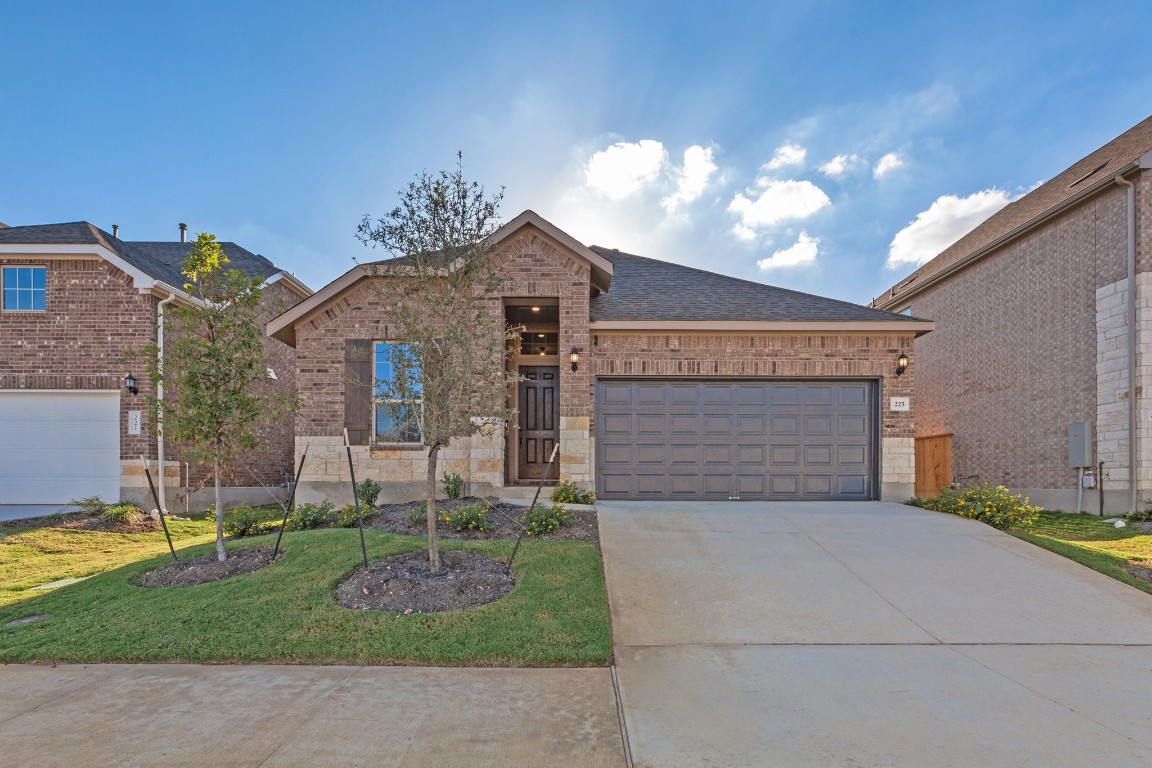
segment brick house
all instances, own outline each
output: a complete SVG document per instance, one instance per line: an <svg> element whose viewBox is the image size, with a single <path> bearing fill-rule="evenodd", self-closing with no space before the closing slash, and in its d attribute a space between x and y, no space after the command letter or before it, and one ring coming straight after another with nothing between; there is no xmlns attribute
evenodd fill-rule
<svg viewBox="0 0 1152 768"><path fill-rule="evenodd" d="M152 508L139 456L155 461L164 448L149 420L143 396L153 390L140 364L124 359L127 351L158 343L157 331L165 303L194 301L177 287L185 283L179 267L192 244L185 242L125 242L87 222L0 227L0 409L0 504L57 505L85 496L138 501ZM262 486L280 486L291 469L294 431L290 420L270 427L261 436L262 449L250 454L226 482L231 499L269 500ZM267 278L264 301L269 318L312 294L308 288L267 260L232 243L221 243L234 268ZM182 510L189 480L194 489L204 477L202 468L184 467L177 446L168 445L165 455L164 487L167 507ZM277 379L268 381L268 387L288 393L295 390L294 350L270 338L264 344ZM139 394L130 393L124 385L126 373L134 373Z"/></svg>
<svg viewBox="0 0 1152 768"><path fill-rule="evenodd" d="M917 478L922 489L949 482L1004 484L1046 507L1075 510L1080 470L1069 467L1068 428L1072 422L1089 422L1095 449L1094 465L1103 461L1104 508L1111 513L1127 511L1152 494L1152 415L1141 403L1152 382L1152 255L1148 240L1152 230L1152 124L1150 117L998 212L872 302L873 307L934 319L937 331L916 341L917 372L913 394L918 452L940 442L937 476ZM1098 510L1098 489L1089 489L1080 508Z"/></svg>
<svg viewBox="0 0 1152 768"><path fill-rule="evenodd" d="M521 335L506 364L524 377L510 397L516 419L493 434L455 441L441 453L443 470L460 473L478 493L539 481L555 444L560 445L558 475L613 499L903 499L912 493L914 414L907 408L915 367L898 376L898 357L912 349L914 337L932 329L929 322L580 243L529 210L505 225L492 237L503 286L492 304ZM385 279L366 265L353 269L270 323L268 333L296 348L301 405L296 422L297 457L308 448L298 499L347 495L348 470L342 434L348 428L358 478L375 478L385 483L385 499L419 498L426 458L420 445L388 441L372 402L375 382L387 373L372 361L389 340L389 314L373 283Z"/></svg>

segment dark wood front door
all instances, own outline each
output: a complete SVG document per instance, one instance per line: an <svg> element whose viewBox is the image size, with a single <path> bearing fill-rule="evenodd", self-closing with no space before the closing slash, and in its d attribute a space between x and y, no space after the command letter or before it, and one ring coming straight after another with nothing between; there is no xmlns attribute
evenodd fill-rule
<svg viewBox="0 0 1152 768"><path fill-rule="evenodd" d="M559 409L558 402L558 367L520 367L520 373L524 380L519 383L519 439L518 480L538 480L544 477L549 465L549 459L558 440Z"/></svg>

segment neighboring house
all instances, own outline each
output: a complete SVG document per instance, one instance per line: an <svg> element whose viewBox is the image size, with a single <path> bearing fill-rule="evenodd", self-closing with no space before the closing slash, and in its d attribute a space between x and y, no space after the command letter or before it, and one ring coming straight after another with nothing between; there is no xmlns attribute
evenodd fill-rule
<svg viewBox="0 0 1152 768"><path fill-rule="evenodd" d="M611 499L906 499L913 485L913 415L906 405L916 364L901 378L896 369L901 352L911 352L914 337L932 329L929 322L579 243L529 210L502 227L492 238L503 285L497 306L510 326L521 327L521 339L506 364L525 378L510 395L516 420L494 434L458 440L442 451L442 470L460 473L477 492L540 481L554 445L560 444L558 474ZM376 381L389 374L382 346L390 343L388 310L373 284L385 279L368 265L356 267L270 323L268 333L296 348L301 405L296 422L297 457L307 448L299 499L347 494L348 470L342 431L350 433L358 479L375 478L385 483L385 498L419 498L427 454L412 436L390 435L386 409L373 406Z"/></svg>
<svg viewBox="0 0 1152 768"><path fill-rule="evenodd" d="M185 242L125 242L85 221L60 224L0 227L0 504L60 504L79 497L98 496L107 501L134 500L152 507L140 457L145 455L154 467L160 447L143 398L153 390L142 361L124 358L128 351L157 343L158 310L164 304L194 301L179 288L185 283L180 264L193 244ZM293 428L290 420L270 426L261 436L262 449L240 457L245 461L227 481L232 499L270 500L262 486L280 487L291 470ZM308 288L264 258L231 243L221 243L232 267L267 278L264 302L269 318L312 294ZM267 386L290 394L295 389L294 351L271 338L264 343L277 377ZM183 510L183 499L176 503L188 480L177 446L166 446L165 494L168 508ZM137 381L138 395L127 391L124 378L131 373ZM204 477L201 469L189 467L193 488Z"/></svg>
<svg viewBox="0 0 1152 768"><path fill-rule="evenodd" d="M1073 422L1088 422L1095 448L1094 464L1104 462L1105 509L1110 512L1128 511L1152 493L1152 412L1144 401L1152 381L1152 251L1149 245L1152 232L1152 122L1149 118L998 212L874 301L874 307L934 319L936 331L916 341L917 372L913 396L920 469L927 470L931 451L938 476L923 476L919 485L927 492L946 482L1003 484L1042 505L1071 511L1075 509L1079 470L1070 467L1068 427ZM1096 489L1087 490L1081 508L1097 512L1099 499ZM1135 294L1127 289L1134 275Z"/></svg>

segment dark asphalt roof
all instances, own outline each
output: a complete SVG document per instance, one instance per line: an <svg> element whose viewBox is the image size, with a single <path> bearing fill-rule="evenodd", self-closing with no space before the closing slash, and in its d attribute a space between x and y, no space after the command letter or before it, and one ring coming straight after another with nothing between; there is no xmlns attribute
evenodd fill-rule
<svg viewBox="0 0 1152 768"><path fill-rule="evenodd" d="M592 321L781 321L804 322L905 321L916 319L846 302L731 277L685 266L592 246L591 250L613 263L613 275L610 290L591 299L590 312Z"/></svg>
<svg viewBox="0 0 1152 768"><path fill-rule="evenodd" d="M88 244L101 245L151 277L175 287L181 287L187 279L182 275L180 265L194 243L168 242L125 242L88 222L70 222L68 223L23 226L0 227L0 244L41 245L69 245ZM269 277L280 271L272 262L231 242L220 242L225 254L230 260L230 266L252 276Z"/></svg>

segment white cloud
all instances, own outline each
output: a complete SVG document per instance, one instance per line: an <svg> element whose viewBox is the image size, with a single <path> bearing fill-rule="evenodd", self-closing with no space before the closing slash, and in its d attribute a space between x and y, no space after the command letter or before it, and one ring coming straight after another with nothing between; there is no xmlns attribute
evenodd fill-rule
<svg viewBox="0 0 1152 768"><path fill-rule="evenodd" d="M643 187L657 179L667 162L667 154L662 143L655 140L645 139L638 142L619 142L593 154L587 164L585 170L587 185L612 200L621 200L637 192Z"/></svg>
<svg viewBox="0 0 1152 768"><path fill-rule="evenodd" d="M819 187L807 180L775 180L760 178L756 182L761 191L747 190L751 197L743 193L736 193L727 210L738 215L740 219L733 229L734 234L741 240L754 240L760 230L790 220L807 218L831 204L830 199Z"/></svg>
<svg viewBox="0 0 1152 768"><path fill-rule="evenodd" d="M875 179L880 179L904 165L904 160L897 152L891 152L881 157L873 169L873 175Z"/></svg>
<svg viewBox="0 0 1152 768"><path fill-rule="evenodd" d="M773 157L768 163L763 166L765 170L774 170L790 166L801 165L805 161L807 154L807 150L803 147L797 144L787 143L777 148Z"/></svg>
<svg viewBox="0 0 1152 768"><path fill-rule="evenodd" d="M819 238L814 238L808 235L806 231L801 231L797 242L790 247L776 251L772 256L758 261L757 266L762 271L769 271L774 269L807 266L815 263L818 254Z"/></svg>
<svg viewBox="0 0 1152 768"><path fill-rule="evenodd" d="M668 214L673 214L680 205L690 203L701 197L717 167L712 158L712 149L694 145L685 150L683 165L678 174L677 188L674 193L662 199L661 204Z"/></svg>
<svg viewBox="0 0 1152 768"><path fill-rule="evenodd" d="M1015 199L1006 191L992 188L964 197L945 195L934 201L928 210L922 212L910 223L895 235L890 245L886 265L890 270L910 265L922 265L953 244L980 223Z"/></svg>
<svg viewBox="0 0 1152 768"><path fill-rule="evenodd" d="M855 153L846 155L842 154L834 157L826 163L820 166L819 170L824 174L832 178L839 179L849 172L858 169L864 161Z"/></svg>

